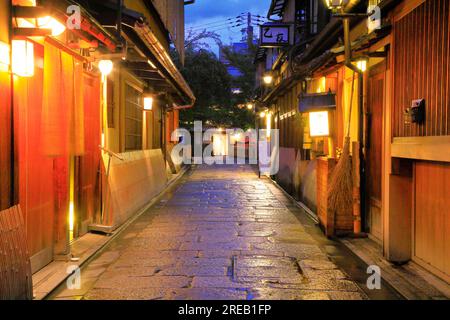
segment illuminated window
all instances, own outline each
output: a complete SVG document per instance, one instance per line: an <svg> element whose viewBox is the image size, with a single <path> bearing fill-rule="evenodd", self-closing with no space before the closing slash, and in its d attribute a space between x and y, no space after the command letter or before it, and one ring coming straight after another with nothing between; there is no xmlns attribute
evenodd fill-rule
<svg viewBox="0 0 450 320"><path fill-rule="evenodd" d="M310 136L313 137L322 137L329 136L329 127L328 112L326 111L321 111L319 112L312 112L309 114L310 132Z"/></svg>

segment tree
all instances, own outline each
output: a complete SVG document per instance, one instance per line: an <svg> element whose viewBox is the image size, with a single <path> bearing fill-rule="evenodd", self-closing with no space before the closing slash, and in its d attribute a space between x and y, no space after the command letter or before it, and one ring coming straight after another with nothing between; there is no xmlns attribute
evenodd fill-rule
<svg viewBox="0 0 450 320"><path fill-rule="evenodd" d="M213 53L204 49L196 50L189 46L186 51L185 65L180 70L193 91L197 99L196 103L193 108L180 111L180 122L182 126L188 128L192 127L194 121L202 121L205 127L213 127L240 128L247 129L251 121L251 115L249 111L245 109L240 109L235 103L231 91L232 85L232 80L226 69L225 65L221 63Z"/></svg>
<svg viewBox="0 0 450 320"><path fill-rule="evenodd" d="M213 31L207 31L206 29L196 33L193 29L188 29L185 40L185 50L189 50L210 49L210 45L204 40L208 39L212 39L217 45L221 46L221 40L220 35Z"/></svg>
<svg viewBox="0 0 450 320"><path fill-rule="evenodd" d="M193 91L197 99L194 108L180 111L180 123L182 127L189 128L193 126L194 121L202 121L205 127L212 127L239 128L246 129L252 126L253 120L252 113L245 108L238 108L247 98L234 96L231 91L235 83L229 74L225 65L219 61L215 54L210 51L209 44L204 40L212 39L220 46L222 46L219 35L217 33L204 30L198 33L188 30L185 43L185 58L184 65L181 64L176 54L172 52L172 57L183 75ZM242 62L242 69L248 60ZM246 89L249 86L242 84Z"/></svg>
<svg viewBox="0 0 450 320"><path fill-rule="evenodd" d="M240 88L242 92L239 94L234 95L234 104L245 104L253 100L255 92L255 83L256 67L254 63L254 59L257 50L257 46L249 42L249 48L244 52L235 52L231 46L223 46L222 50L226 58L233 67L237 68L240 72L241 76L232 79L232 86L236 88Z"/></svg>

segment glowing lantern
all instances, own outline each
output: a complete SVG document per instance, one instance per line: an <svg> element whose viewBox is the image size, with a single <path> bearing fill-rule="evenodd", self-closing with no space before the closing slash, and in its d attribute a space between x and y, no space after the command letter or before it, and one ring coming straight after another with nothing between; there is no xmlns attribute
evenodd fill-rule
<svg viewBox="0 0 450 320"><path fill-rule="evenodd" d="M310 136L313 137L322 137L329 136L329 129L328 112L326 111L320 111L318 112L313 112L309 113L310 132Z"/></svg>
<svg viewBox="0 0 450 320"><path fill-rule="evenodd" d="M17 75L23 77L32 77L34 74L34 46L32 42L25 40L12 40L12 72Z"/></svg>
<svg viewBox="0 0 450 320"><path fill-rule="evenodd" d="M263 82L267 85L268 85L272 84L273 80L273 76L269 74L266 74L263 78Z"/></svg>
<svg viewBox="0 0 450 320"><path fill-rule="evenodd" d="M266 113L267 112L263 111L261 112L260 113L260 118L265 118L266 117Z"/></svg>
<svg viewBox="0 0 450 320"><path fill-rule="evenodd" d="M98 66L99 69L103 76L107 76L108 75L112 72L113 66L113 62L110 60L100 60Z"/></svg>
<svg viewBox="0 0 450 320"><path fill-rule="evenodd" d="M0 43L0 71L3 72L8 72L10 63L10 47L8 44L1 42Z"/></svg>
<svg viewBox="0 0 450 320"><path fill-rule="evenodd" d="M144 111L151 111L153 106L153 98L151 97L145 97L144 100Z"/></svg>
<svg viewBox="0 0 450 320"><path fill-rule="evenodd" d="M349 1L347 0L325 0L326 4L329 10L330 9L339 9L343 7Z"/></svg>
<svg viewBox="0 0 450 320"><path fill-rule="evenodd" d="M249 103L247 105L247 109L250 110L254 109L253 108L253 104Z"/></svg>
<svg viewBox="0 0 450 320"><path fill-rule="evenodd" d="M365 59L361 60L360 60L356 62L356 64L357 68L363 72L365 72L367 69L367 60L363 60Z"/></svg>

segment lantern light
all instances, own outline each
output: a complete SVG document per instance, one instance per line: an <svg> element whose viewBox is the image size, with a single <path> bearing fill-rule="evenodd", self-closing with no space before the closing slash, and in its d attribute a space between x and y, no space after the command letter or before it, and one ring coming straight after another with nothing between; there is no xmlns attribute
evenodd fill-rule
<svg viewBox="0 0 450 320"><path fill-rule="evenodd" d="M113 66L113 64L111 60L100 60L98 64L98 67L103 76L107 76L108 75L112 72Z"/></svg>
<svg viewBox="0 0 450 320"><path fill-rule="evenodd" d="M252 103L248 103L247 105L247 109L250 110L254 109L253 108L253 104Z"/></svg>
<svg viewBox="0 0 450 320"><path fill-rule="evenodd" d="M144 97L144 111L151 111L153 106L153 97Z"/></svg>
<svg viewBox="0 0 450 320"><path fill-rule="evenodd" d="M358 60L356 63L357 68L363 72L365 72L367 69L367 60L363 59L362 60Z"/></svg>
<svg viewBox="0 0 450 320"><path fill-rule="evenodd" d="M273 76L271 74L267 74L263 76L263 82L267 85L268 85L272 84L273 80Z"/></svg>
<svg viewBox="0 0 450 320"><path fill-rule="evenodd" d="M313 112L309 113L310 132L310 136L313 137L324 137L329 136L329 127L328 112L326 111L320 111L318 112Z"/></svg>
<svg viewBox="0 0 450 320"><path fill-rule="evenodd" d="M10 46L7 44L3 42L0 42L0 72L7 72L9 71L10 59Z"/></svg>
<svg viewBox="0 0 450 320"><path fill-rule="evenodd" d="M32 77L34 74L34 46L32 42L25 40L12 40L12 72L17 75L23 77Z"/></svg>
<svg viewBox="0 0 450 320"><path fill-rule="evenodd" d="M349 0L325 0L326 4L329 10L330 9L337 10L343 8L341 7L345 6L348 1Z"/></svg>
<svg viewBox="0 0 450 320"><path fill-rule="evenodd" d="M51 29L52 31L52 36L56 37L62 34L66 29L65 25L61 23L57 20L51 16L47 16L42 18L38 18L38 27L44 29Z"/></svg>
<svg viewBox="0 0 450 320"><path fill-rule="evenodd" d="M261 113L260 111L260 118L265 118L266 116L266 111L262 111Z"/></svg>

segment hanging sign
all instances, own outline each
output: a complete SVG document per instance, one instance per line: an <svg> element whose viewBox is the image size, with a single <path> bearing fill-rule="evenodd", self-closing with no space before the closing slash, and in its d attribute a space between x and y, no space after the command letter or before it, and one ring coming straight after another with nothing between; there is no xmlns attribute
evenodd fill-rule
<svg viewBox="0 0 450 320"><path fill-rule="evenodd" d="M290 44L290 24L265 24L260 26L260 46L263 47L270 47L268 48L286 46Z"/></svg>

